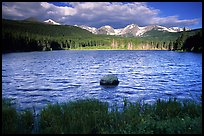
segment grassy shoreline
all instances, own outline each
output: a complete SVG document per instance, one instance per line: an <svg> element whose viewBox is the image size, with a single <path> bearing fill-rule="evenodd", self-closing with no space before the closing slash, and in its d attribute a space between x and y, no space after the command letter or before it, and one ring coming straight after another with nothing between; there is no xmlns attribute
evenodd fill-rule
<svg viewBox="0 0 204 136"><path fill-rule="evenodd" d="M166 101L162 100L157 100L155 104L151 105L147 104L142 104L137 102L133 103L124 100L124 106L122 111L118 111L118 107L112 107L110 111L108 109L108 103L99 101L95 99L79 100L73 102L69 102L58 104L48 105L40 111L39 115L37 119L37 126L36 123L36 117L32 116L35 114L31 111L17 112L15 108L16 107L12 107L10 101L2 98L2 133L13 133L11 134L19 133L37 133L72 134L76 133L85 134L152 134L202 134L202 105L196 103L192 101L187 101L181 102L174 99L170 99Z"/></svg>
<svg viewBox="0 0 204 136"><path fill-rule="evenodd" d="M152 50L152 51L157 50L161 50L170 51L166 49L146 49L138 48L134 49L120 48L109 48L111 47L104 48L100 48L92 47L94 48L88 47L84 47L82 48L68 49L63 49L66 50L131 50L129 51L134 50Z"/></svg>
<svg viewBox="0 0 204 136"><path fill-rule="evenodd" d="M129 49L66 49L69 50L124 50L124 51ZM148 51L148 50L144 49L133 49L128 51L140 51L141 50ZM162 50L156 49L152 49L150 50L149 51L169 51L167 50Z"/></svg>

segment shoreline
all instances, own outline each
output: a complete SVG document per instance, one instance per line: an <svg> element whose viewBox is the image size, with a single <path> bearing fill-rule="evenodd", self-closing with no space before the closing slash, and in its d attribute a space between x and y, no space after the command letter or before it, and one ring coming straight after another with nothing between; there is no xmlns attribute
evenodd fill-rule
<svg viewBox="0 0 204 136"><path fill-rule="evenodd" d="M167 50L153 49L130 49L132 50L128 49L64 49L67 50L118 50L131 51L141 51L139 50L144 51L173 51L171 50Z"/></svg>
<svg viewBox="0 0 204 136"><path fill-rule="evenodd" d="M151 105L147 104L144 104L137 102L134 103L128 102L125 98L123 102L124 104L122 112L118 111L118 107L112 107L110 111L108 109L108 104L99 100L95 99L76 100L76 101L48 105L41 111L39 115L36 115L35 111L27 111L17 112L15 108L16 107L12 107L8 100L2 99L2 133L12 133L41 134L45 133L66 134L78 133L83 134L125 134L190 134L202 134L202 104L197 104L192 100L181 102L178 101L174 98L166 101L158 99L155 104Z"/></svg>

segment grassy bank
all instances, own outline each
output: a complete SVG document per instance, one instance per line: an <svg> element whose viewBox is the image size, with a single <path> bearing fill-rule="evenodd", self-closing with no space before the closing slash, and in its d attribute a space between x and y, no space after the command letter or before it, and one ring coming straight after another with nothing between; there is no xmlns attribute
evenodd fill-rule
<svg viewBox="0 0 204 136"><path fill-rule="evenodd" d="M23 134L29 133L27 134L31 133L33 125L33 121L34 121L32 112L27 110L21 112L17 112L15 108L13 107L12 106L11 101L7 99L3 99L2 102L2 132L3 134L7 133L14 134L25 133Z"/></svg>
<svg viewBox="0 0 204 136"><path fill-rule="evenodd" d="M180 102L176 100L169 99L168 101L157 100L157 101L154 105L127 102L125 99L124 104L123 111L118 111L118 108L116 106L111 108L111 110L108 110L108 103L98 101L98 100L89 99L87 100L81 100L59 104L49 105L42 109L39 115L39 122L38 128L36 133L55 133L59 134L68 133L91 133L114 134L173 134L202 134L202 106L191 101ZM25 112L18 112L14 109L8 101L2 100L2 127L3 133L33 133L33 124L34 120L32 116L32 112L27 111Z"/></svg>
<svg viewBox="0 0 204 136"><path fill-rule="evenodd" d="M130 49L123 47L112 48L111 46L88 46L84 47L79 47L71 49L69 48L65 48L65 50L169 50L164 48L163 49L159 48L143 48L139 46L135 47L131 49Z"/></svg>

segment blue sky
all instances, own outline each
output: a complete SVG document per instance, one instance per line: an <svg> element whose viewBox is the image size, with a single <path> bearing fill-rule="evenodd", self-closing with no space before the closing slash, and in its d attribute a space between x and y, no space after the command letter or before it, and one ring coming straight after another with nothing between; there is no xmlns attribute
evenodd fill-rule
<svg viewBox="0 0 204 136"><path fill-rule="evenodd" d="M159 25L169 27L186 27L194 29L202 27L202 2L48 2L50 3L44 2L2 2L2 18L20 20L30 17L36 17L41 20L45 20L50 18L62 24L73 25L86 25L98 28L105 25L109 25L115 28L121 28L133 23L140 26L153 25Z"/></svg>
<svg viewBox="0 0 204 136"><path fill-rule="evenodd" d="M193 27L197 28L201 28L202 26L202 2L149 2L148 5L161 10L160 16L162 17L174 15L178 15L179 17L179 19L192 19L196 18L198 19L198 23L197 25L193 25Z"/></svg>

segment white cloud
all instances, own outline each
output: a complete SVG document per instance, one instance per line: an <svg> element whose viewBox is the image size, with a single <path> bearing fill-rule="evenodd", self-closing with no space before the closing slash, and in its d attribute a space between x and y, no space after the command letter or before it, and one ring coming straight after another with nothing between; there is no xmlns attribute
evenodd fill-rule
<svg viewBox="0 0 204 136"><path fill-rule="evenodd" d="M40 4L43 8L48 9L51 7L51 4L50 4L46 2L41 2L41 4Z"/></svg>
<svg viewBox="0 0 204 136"><path fill-rule="evenodd" d="M2 2L2 15L4 18L17 19L24 19L31 16L35 16L42 19L46 19L51 18L61 23L74 25L75 24L81 24L98 27L108 24L114 27L123 27L128 24L133 23L140 25L138 26L151 25L156 25L177 26L185 26L192 25L198 23L198 19L180 20L179 17L174 15L165 17L159 17L160 10L147 6L147 3L143 2L133 2L129 3L115 2L72 2L67 4L72 6L57 6L50 3L44 2Z"/></svg>
<svg viewBox="0 0 204 136"><path fill-rule="evenodd" d="M71 15L71 16L76 14L77 11L75 9L68 7L57 7L59 11L60 11L62 16L67 16Z"/></svg>
<svg viewBox="0 0 204 136"><path fill-rule="evenodd" d="M198 23L198 19L184 20L180 20L179 21L178 16L167 16L169 17L162 18L158 17L152 18L151 22L149 23L152 24L156 24L154 23L159 24L170 26L180 26L185 25L187 26L192 25Z"/></svg>

